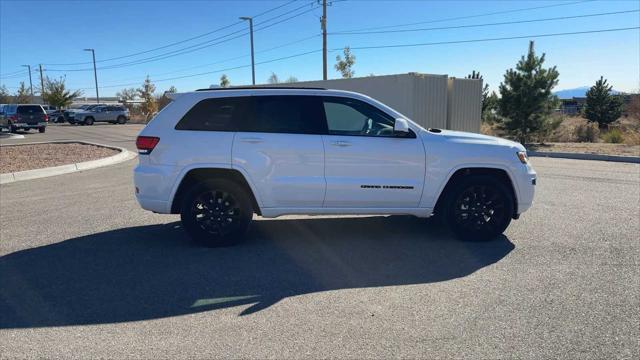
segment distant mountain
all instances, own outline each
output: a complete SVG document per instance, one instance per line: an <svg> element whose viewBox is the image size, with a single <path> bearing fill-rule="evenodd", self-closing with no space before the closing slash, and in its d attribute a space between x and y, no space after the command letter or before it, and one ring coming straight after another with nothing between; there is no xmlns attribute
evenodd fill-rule
<svg viewBox="0 0 640 360"><path fill-rule="evenodd" d="M563 99L570 99L574 97L585 97L587 92L590 88L590 86L581 86L583 87L579 87L570 89L561 90L554 92L554 95L558 96L558 98ZM611 93L614 94L619 94L620 92L614 89L612 89Z"/></svg>

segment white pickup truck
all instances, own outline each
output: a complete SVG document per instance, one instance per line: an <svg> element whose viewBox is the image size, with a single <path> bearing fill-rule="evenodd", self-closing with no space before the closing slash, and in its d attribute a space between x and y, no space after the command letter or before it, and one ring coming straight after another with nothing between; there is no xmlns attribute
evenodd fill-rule
<svg viewBox="0 0 640 360"><path fill-rule="evenodd" d="M511 222L532 205L537 174L529 164L525 148L516 142L478 134L423 128L382 103L361 94L336 90L293 88L231 88L206 90L172 95L174 100L158 114L141 132L137 140L139 163L134 172L136 198L143 208L157 213L180 214L184 229L196 240L208 246L229 245L242 239L254 213L268 218L289 214L408 214L420 217L441 216L459 238L470 240L489 240L501 234Z"/></svg>

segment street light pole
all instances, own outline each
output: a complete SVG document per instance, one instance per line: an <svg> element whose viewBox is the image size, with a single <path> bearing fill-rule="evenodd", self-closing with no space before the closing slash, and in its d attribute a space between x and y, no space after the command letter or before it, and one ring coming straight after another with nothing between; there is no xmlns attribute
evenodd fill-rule
<svg viewBox="0 0 640 360"><path fill-rule="evenodd" d="M84 51L91 51L92 53L93 62L94 74L95 83L96 91L96 103L98 104L100 103L98 87L97 73L96 69L95 50L91 48L92 49L84 49Z"/></svg>
<svg viewBox="0 0 640 360"><path fill-rule="evenodd" d="M34 102L33 96L34 98L33 91L32 79L31 70L31 66L29 65L23 65L21 66L26 67L28 68L30 84L31 104L32 103Z"/></svg>
<svg viewBox="0 0 640 360"><path fill-rule="evenodd" d="M255 68L254 55L253 34L253 21L252 17L240 17L241 20L247 20L249 21L250 33L250 39L251 53L252 73L252 84L255 85Z"/></svg>

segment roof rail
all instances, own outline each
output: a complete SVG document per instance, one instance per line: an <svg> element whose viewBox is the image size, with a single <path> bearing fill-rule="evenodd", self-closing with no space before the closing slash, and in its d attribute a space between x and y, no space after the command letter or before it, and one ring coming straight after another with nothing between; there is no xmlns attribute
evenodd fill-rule
<svg viewBox="0 0 640 360"><path fill-rule="evenodd" d="M233 90L266 89L286 89L293 90L291 89L310 90L327 90L326 88L316 87L303 87L297 86L299 87L291 86L236 86L238 87L218 88L210 88L198 89L194 91L216 91Z"/></svg>

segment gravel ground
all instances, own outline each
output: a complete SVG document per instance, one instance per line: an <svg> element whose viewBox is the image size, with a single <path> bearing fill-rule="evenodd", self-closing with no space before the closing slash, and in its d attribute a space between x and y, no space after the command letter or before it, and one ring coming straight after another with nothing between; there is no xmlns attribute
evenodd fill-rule
<svg viewBox="0 0 640 360"><path fill-rule="evenodd" d="M0 173L6 173L36 169L63 165L94 160L111 156L116 154L120 151L114 149L77 143L62 144L45 144L10 146L4 146L0 147Z"/></svg>

